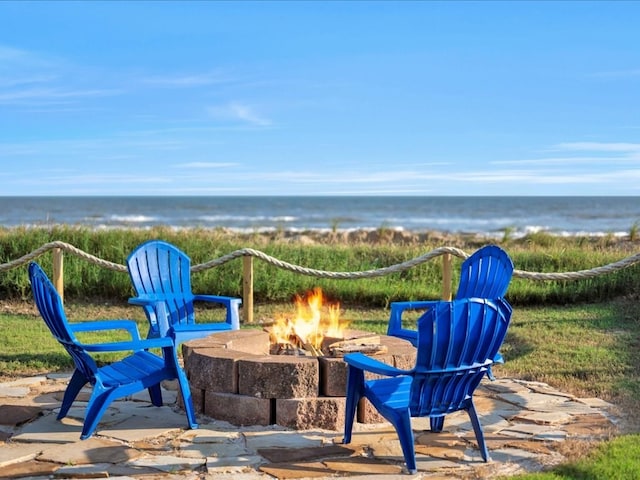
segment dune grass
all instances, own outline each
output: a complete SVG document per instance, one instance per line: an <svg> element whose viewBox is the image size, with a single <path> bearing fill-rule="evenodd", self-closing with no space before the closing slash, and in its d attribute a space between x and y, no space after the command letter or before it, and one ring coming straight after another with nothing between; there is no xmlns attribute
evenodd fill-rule
<svg viewBox="0 0 640 480"><path fill-rule="evenodd" d="M101 259L123 265L127 256L139 243L152 238L160 238L175 244L190 256L195 266L244 248L257 249L279 260L306 268L336 272L358 272L393 266L414 259L441 246L457 247L470 254L490 240L454 236L450 238L432 237L427 234L400 234L396 232L374 232L374 236L299 234L280 232L272 234L236 235L217 230L176 231L168 229L95 231L80 227L65 227L0 229L0 264L22 257L51 241L63 241ZM372 308L387 308L391 301L411 299L438 299L442 291L442 258L436 258L413 268L381 277L352 280L321 279L284 270L259 259L254 259L254 296L257 303L288 302L294 294L320 286L328 296L344 302ZM500 244L511 256L517 269L532 272L560 273L587 270L615 262L639 252L640 242L608 238L562 238L538 233L522 239L508 240ZM575 281L536 281L514 277L509 289L509 299L515 305L558 305L577 302L597 302L640 291L640 263L606 275ZM68 253L64 256L65 298L76 301L99 298L126 300L132 293L127 274L106 269ZM242 296L242 258L236 258L223 265L195 273L192 278L194 290L233 296ZM0 272L0 298L28 299L30 295L26 266ZM52 271L52 255L47 253L37 259L48 273ZM458 282L457 273L463 259L453 256L453 286Z"/></svg>

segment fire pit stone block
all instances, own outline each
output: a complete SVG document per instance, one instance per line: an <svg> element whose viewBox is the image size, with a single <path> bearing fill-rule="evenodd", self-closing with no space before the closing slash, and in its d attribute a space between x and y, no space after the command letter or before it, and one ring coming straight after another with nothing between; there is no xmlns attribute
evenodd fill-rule
<svg viewBox="0 0 640 480"><path fill-rule="evenodd" d="M344 397L346 393L347 365L342 358L336 357L319 357L320 377L320 394L329 397Z"/></svg>
<svg viewBox="0 0 640 480"><path fill-rule="evenodd" d="M238 361L239 394L261 398L296 398L317 397L319 393L319 370L317 358L311 357L281 355L279 356L270 355L242 359Z"/></svg>
<svg viewBox="0 0 640 480"><path fill-rule="evenodd" d="M219 420L226 421L234 425L243 426L259 425L266 426L273 423L271 416L271 405L273 400L265 398L260 398L234 394L206 391L204 395L204 414Z"/></svg>
<svg viewBox="0 0 640 480"><path fill-rule="evenodd" d="M321 395L332 397L346 396L347 371L348 367L341 357L319 357L321 379L320 386ZM393 355L375 355L375 359L389 365L394 366L395 362ZM367 380L381 377L380 375L369 373L364 374Z"/></svg>
<svg viewBox="0 0 640 480"><path fill-rule="evenodd" d="M276 423L282 426L300 430L316 428L320 428L330 430L339 430L344 427L346 399L343 397L321 397L313 398L276 399Z"/></svg>
<svg viewBox="0 0 640 480"><path fill-rule="evenodd" d="M204 414L204 400L205 390L198 388L190 387L192 397L192 401L194 409L197 414ZM182 395L178 394L176 400L176 404L180 409L185 410Z"/></svg>
<svg viewBox="0 0 640 480"><path fill-rule="evenodd" d="M192 351L189 357L189 361L185 365L185 370L191 386L200 389L213 392L226 393L238 393L238 362L243 359L252 358L261 358L257 355L253 355L236 350L231 350L224 348L200 348Z"/></svg>
<svg viewBox="0 0 640 480"><path fill-rule="evenodd" d="M377 410L370 402L367 398L362 398L358 404L357 409L356 419L358 423L369 424L382 423L387 421Z"/></svg>
<svg viewBox="0 0 640 480"><path fill-rule="evenodd" d="M191 353L196 350L210 348L221 348L259 355L265 355L269 353L270 346L269 333L256 329L244 329L242 330L222 331L202 338L188 341L182 345L183 356L186 361Z"/></svg>

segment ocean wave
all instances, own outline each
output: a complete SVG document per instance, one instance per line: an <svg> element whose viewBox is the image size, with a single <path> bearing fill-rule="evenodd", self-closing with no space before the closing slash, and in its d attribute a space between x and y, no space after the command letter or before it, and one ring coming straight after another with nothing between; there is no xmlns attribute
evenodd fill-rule
<svg viewBox="0 0 640 480"><path fill-rule="evenodd" d="M143 215L114 215L109 215L108 219L110 222L127 224L130 223L151 223L158 222L160 218L151 216Z"/></svg>
<svg viewBox="0 0 640 480"><path fill-rule="evenodd" d="M237 215L203 215L198 217L198 220L207 223L218 223L222 222L235 223L242 223L247 222L251 223L264 222L283 222L292 223L298 221L299 217L286 215L276 216L269 216L259 215L255 216Z"/></svg>
<svg viewBox="0 0 640 480"><path fill-rule="evenodd" d="M7 227L31 225L49 227L57 225L69 225L100 229L109 228L148 228L159 227L175 229L227 229L240 232L286 231L291 232L343 232L381 230L417 233L471 234L499 238L507 237L514 238L539 233L561 236L625 236L640 220L640 201L636 198L546 198L513 197L505 198L463 197L377 197L368 198L336 197L167 197L0 197L0 225Z"/></svg>

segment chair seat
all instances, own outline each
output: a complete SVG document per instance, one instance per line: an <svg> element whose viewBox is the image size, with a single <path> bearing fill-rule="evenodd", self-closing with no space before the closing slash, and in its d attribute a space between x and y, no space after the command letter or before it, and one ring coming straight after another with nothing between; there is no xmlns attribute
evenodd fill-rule
<svg viewBox="0 0 640 480"><path fill-rule="evenodd" d="M165 363L162 358L146 351L139 351L121 360L105 366L98 369L101 380L105 387L114 387L133 383L154 377L161 370L165 368Z"/></svg>
<svg viewBox="0 0 640 480"><path fill-rule="evenodd" d="M410 391L413 379L411 376L400 376L367 381L365 383L365 392L371 393L376 400L383 404L388 408L396 410L408 409L410 401Z"/></svg>

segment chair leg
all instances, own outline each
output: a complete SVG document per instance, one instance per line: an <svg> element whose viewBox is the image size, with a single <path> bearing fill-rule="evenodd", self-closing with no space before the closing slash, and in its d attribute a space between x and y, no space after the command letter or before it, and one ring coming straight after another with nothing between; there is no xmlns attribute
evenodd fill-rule
<svg viewBox="0 0 640 480"><path fill-rule="evenodd" d="M98 387L94 387L94 391L87 407L85 415L85 419L81 435L82 440L86 439L93 435L99 422L107 408L112 402L114 399L114 390L102 390Z"/></svg>
<svg viewBox="0 0 640 480"><path fill-rule="evenodd" d="M148 390L150 397L151 403L155 406L162 406L163 404L161 388L160 384L156 384L148 388Z"/></svg>
<svg viewBox="0 0 640 480"><path fill-rule="evenodd" d="M394 305L391 305L391 309L390 316L388 324L387 335L391 336L395 335L402 330L402 322L401 317L402 311L394 307Z"/></svg>
<svg viewBox="0 0 640 480"><path fill-rule="evenodd" d="M79 393L88 382L85 376L80 371L76 369L73 373L63 397L62 404L57 419L60 420L66 416L71 406Z"/></svg>
<svg viewBox="0 0 640 480"><path fill-rule="evenodd" d="M408 410L390 419L391 422L394 426L398 435L407 468L410 474L414 474L417 473L417 468L415 454L414 438L411 423L411 418Z"/></svg>
<svg viewBox="0 0 640 480"><path fill-rule="evenodd" d="M179 387L183 400L184 408L186 413L189 426L192 429L198 429L198 424L196 418L195 410L193 405L193 401L188 380L184 372L181 368L178 368L177 374L177 378L179 383Z"/></svg>
<svg viewBox="0 0 640 480"><path fill-rule="evenodd" d="M364 389L364 374L362 370L349 366L347 379L346 398L345 422L343 443L347 444L351 442L353 425L355 418L358 403L362 397Z"/></svg>
<svg viewBox="0 0 640 480"><path fill-rule="evenodd" d="M239 301L232 300L227 308L226 317L226 322L230 325L232 330L237 330L240 328L239 311Z"/></svg>
<svg viewBox="0 0 640 480"><path fill-rule="evenodd" d="M485 462L487 462L491 459L485 442L483 430L481 425L472 399L470 402L470 406L467 411L469 415L482 457Z"/></svg>
<svg viewBox="0 0 640 480"><path fill-rule="evenodd" d="M443 429L445 416L439 416L437 417L430 417L430 423L431 431L437 433L441 432Z"/></svg>
<svg viewBox="0 0 640 480"><path fill-rule="evenodd" d="M186 413L189 426L192 429L197 429L198 425L189 384L186 374L179 364L175 349L171 347L165 347L163 350L163 356L171 369L174 376L178 381L180 390L183 400L184 408Z"/></svg>

